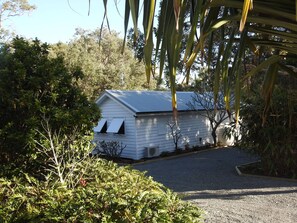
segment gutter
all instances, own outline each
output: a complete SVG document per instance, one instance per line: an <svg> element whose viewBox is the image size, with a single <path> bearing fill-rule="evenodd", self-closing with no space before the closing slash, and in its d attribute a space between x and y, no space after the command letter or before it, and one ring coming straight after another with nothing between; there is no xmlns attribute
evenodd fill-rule
<svg viewBox="0 0 297 223"><path fill-rule="evenodd" d="M156 111L152 112L136 112L134 116L135 118L142 117L156 116L156 115L160 116L164 116L173 115L173 112L171 111ZM181 110L177 112L180 113L193 113L193 114L198 112L201 111L206 111L204 110Z"/></svg>

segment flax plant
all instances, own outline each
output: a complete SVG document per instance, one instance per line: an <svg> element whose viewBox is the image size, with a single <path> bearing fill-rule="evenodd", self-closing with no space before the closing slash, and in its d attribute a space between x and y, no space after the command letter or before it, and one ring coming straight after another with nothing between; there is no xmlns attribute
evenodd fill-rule
<svg viewBox="0 0 297 223"><path fill-rule="evenodd" d="M238 0L161 0L159 10L155 1L126 0L124 24L126 35L131 15L136 37L139 24L138 20L142 12L143 20L143 28L145 35L144 59L146 66L147 80L150 81L151 73L156 66L152 66L152 49L159 53L159 70L161 79L165 61L168 61L170 86L172 94L172 107L175 118L177 114L176 91L176 70L178 61L181 55L181 39L185 38L186 49L182 56L187 69L185 80L189 80L190 68L198 57L206 57L205 49L208 49L207 62L214 58L218 58L216 69L217 77L213 89L214 95L218 95L219 86L224 86L226 109L229 110L230 92L234 91L235 97L234 107L238 119L241 90L246 87L245 79L268 67L263 85L262 97L265 99L264 118L269 108L271 96L279 70L284 70L297 78L297 73L285 64L286 58L296 58L297 50L297 30L296 15L297 5L295 0ZM241 68L247 51L259 59L254 69L246 72ZM184 23L190 24L190 33L184 37ZM217 31L222 33L220 40L214 40L213 36ZM236 31L227 35L225 30L230 27ZM232 55L228 53L234 44L236 53ZM219 41L221 45L219 51L213 41ZM154 28L156 32L155 45L152 38ZM155 16L160 11L159 18L156 25ZM107 1L103 1L106 10ZM232 79L236 81L225 81Z"/></svg>

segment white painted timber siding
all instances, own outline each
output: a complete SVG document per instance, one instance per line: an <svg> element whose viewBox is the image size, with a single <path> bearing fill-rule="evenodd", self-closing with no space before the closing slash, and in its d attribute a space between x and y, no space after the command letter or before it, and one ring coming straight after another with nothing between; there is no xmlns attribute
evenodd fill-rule
<svg viewBox="0 0 297 223"><path fill-rule="evenodd" d="M101 113L103 118L107 119L107 126L109 126L113 118L123 118L124 122L125 134L103 133L94 133L94 140L103 141L101 140L108 141L115 141L122 142L126 147L123 151L121 156L126 158L137 159L136 154L137 154L136 149L136 143L135 122L134 113L129 110L121 104L114 100L108 98L100 104Z"/></svg>
<svg viewBox="0 0 297 223"><path fill-rule="evenodd" d="M232 146L236 142L235 137L234 135L230 135L228 138L225 133L226 129L227 128L231 128L230 121L228 117L221 125L218 129L217 131L218 143L223 146ZM240 138L241 136L239 134L240 130L239 129L239 124L234 133L232 134L238 135L236 136Z"/></svg>
<svg viewBox="0 0 297 223"><path fill-rule="evenodd" d="M157 115L140 116L136 118L136 137L137 155L137 159L144 157L146 152L145 149L147 147L158 147L161 153L167 151L173 151L175 146L171 135L171 131L168 125L172 120L172 114L163 115L161 114L155 114ZM204 145L208 143L213 143L211 135L211 129L208 120L194 112L179 112L178 122L182 136L179 142L179 147L184 148L187 143L190 147L195 146L200 146Z"/></svg>
<svg viewBox="0 0 297 223"><path fill-rule="evenodd" d="M190 147L195 146L203 146L207 144L212 144L213 140L211 134L211 129L210 125L209 120L198 114L203 112L205 111L200 111L198 112L189 112L181 113L179 116L179 125L181 130L182 138L182 146L184 146L188 143Z"/></svg>

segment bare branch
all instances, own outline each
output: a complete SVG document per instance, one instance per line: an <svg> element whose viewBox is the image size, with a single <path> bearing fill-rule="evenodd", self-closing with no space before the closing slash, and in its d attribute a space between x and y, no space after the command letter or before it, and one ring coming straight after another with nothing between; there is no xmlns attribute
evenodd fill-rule
<svg viewBox="0 0 297 223"><path fill-rule="evenodd" d="M188 103L189 108L193 110L199 111L198 113L199 115L208 119L210 123L210 125L212 129L212 135L215 146L217 142L217 136L216 131L221 124L228 118L227 111L225 110L225 106L224 95L221 93L219 93L217 101L215 105L213 93L211 92L203 92L201 93L195 92L195 96L192 97L192 102Z"/></svg>

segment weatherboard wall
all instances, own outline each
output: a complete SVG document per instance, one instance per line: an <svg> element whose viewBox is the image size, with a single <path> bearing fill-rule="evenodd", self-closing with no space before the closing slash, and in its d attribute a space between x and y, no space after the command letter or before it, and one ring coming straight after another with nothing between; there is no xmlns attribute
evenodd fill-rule
<svg viewBox="0 0 297 223"><path fill-rule="evenodd" d="M146 156L146 147L158 147L160 153L170 151L174 151L175 147L172 137L171 130L168 124L172 122L172 113L164 115L165 114L159 114L143 116L138 116L136 119L136 136L137 156L137 160ZM180 132L182 136L179 141L179 147L184 149L186 145L191 147L194 146L202 146L208 143L213 143L211 135L211 129L208 120L194 112L185 112L179 113L178 117L178 121L180 129Z"/></svg>
<svg viewBox="0 0 297 223"><path fill-rule="evenodd" d="M103 119L104 117L107 121L107 126L109 126L112 120L116 118L124 118L125 134L103 133L94 133L94 141L117 141L121 143L126 146L122 153L122 157L130 158L133 159L137 159L136 154L137 154L136 149L136 143L135 122L134 113L121 104L116 101L112 99L107 97L100 105L101 113Z"/></svg>

